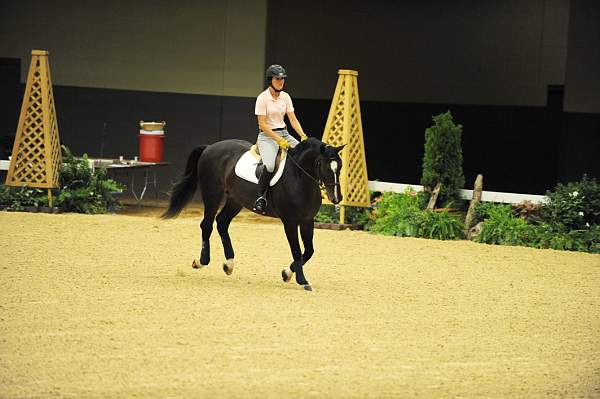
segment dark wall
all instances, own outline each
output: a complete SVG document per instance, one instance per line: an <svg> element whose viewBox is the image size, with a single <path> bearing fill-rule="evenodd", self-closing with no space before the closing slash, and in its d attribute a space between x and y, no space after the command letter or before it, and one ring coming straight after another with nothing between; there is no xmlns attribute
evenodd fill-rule
<svg viewBox="0 0 600 399"><path fill-rule="evenodd" d="M552 188L556 182L581 178L583 172L600 178L600 112L596 110L598 73L598 11L598 2L579 0L543 0L496 2L397 2L348 0L342 8L336 1L268 1L266 60L240 45L236 62L231 61L231 74L246 82L256 68L257 56L261 63L281 62L288 70L286 89L293 97L298 117L309 134L321 138L339 68L358 68L361 105L369 178L401 183L420 184L424 131L432 123L431 116L450 110L457 123L463 124L463 150L466 185L469 189L477 173L484 173L485 190L540 193ZM97 157L137 156L139 120L166 120L165 158L172 166L161 171L161 189L166 190L170 182L181 172L192 147L226 138L255 139L257 129L253 110L255 97L247 93L232 93L238 97L218 95L123 90L104 88L66 86L55 81L55 94L61 140L79 154L84 152ZM16 94L2 89L3 135L15 130L23 87ZM162 75L155 77L166 83L179 66L167 62ZM212 1L209 8L234 19L231 10ZM197 69L203 80L212 74ZM117 44L121 40L115 31L111 40ZM234 72L249 67L248 76ZM200 51L193 59L206 61ZM83 75L77 76L79 84L86 83ZM215 70L224 71L221 61ZM76 74L86 68L73 68ZM62 44L60 35L52 37ZM266 5L256 0L257 8ZM144 14L152 13L152 6Z"/></svg>
<svg viewBox="0 0 600 399"><path fill-rule="evenodd" d="M267 63L280 63L288 69L288 83L296 97L326 99L332 97L338 69L358 69L362 100L373 101L423 103L536 106L544 106L547 84L564 84L569 8L569 0L485 1L452 1L432 0L426 1L348 0L341 2L314 0L296 1L269 1L266 49Z"/></svg>
<svg viewBox="0 0 600 399"><path fill-rule="evenodd" d="M192 149L201 144L209 144L225 138L236 138L254 140L256 135L256 124L253 116L254 100L247 98L211 96L202 95L158 93L133 91L55 86L54 91L61 142L66 145L77 155L86 153L91 157L117 158L122 154L126 160L138 155L139 141L139 120L167 122L164 143L164 161L171 163L168 167L159 169L159 186L161 191L166 191L170 188L171 182L183 172L187 158Z"/></svg>
<svg viewBox="0 0 600 399"><path fill-rule="evenodd" d="M420 181L425 129L432 124L431 116L450 109L456 121L464 126L463 137L464 170L467 188L471 187L478 172L484 174L484 187L488 190L542 194L560 181L579 179L583 173L599 177L600 140L598 114L584 116L577 113L563 113L564 94L589 106L596 102L598 94L600 34L599 3L585 0L570 1L552 0L493 2L398 2L372 1L367 8L359 0L349 0L341 7L336 2L309 2L271 1L268 8L267 62L280 62L286 66L289 77L286 85L296 102L301 121L322 134L330 100L300 100L296 97L331 99L337 78L337 68L358 69L363 126L370 179L416 184ZM304 113L321 121L318 126L304 117ZM573 93L582 82L589 84L577 94ZM565 81L566 63L570 66ZM284 29L289 35L277 34ZM297 16L289 21L287 15Z"/></svg>
<svg viewBox="0 0 600 399"><path fill-rule="evenodd" d="M0 121L3 121L0 125L0 159L7 159L12 150L12 143L15 135L20 106L20 94L22 90L20 80L20 59L10 58L0 58Z"/></svg>
<svg viewBox="0 0 600 399"><path fill-rule="evenodd" d="M473 185L477 174L483 174L485 190L543 194L556 183L555 161L557 157L560 125L555 125L556 113L544 107L472 106L467 105L399 103L362 101L361 108L369 180L375 180L413 184L420 184L424 146L425 129L433 124L432 116L450 110L457 124L463 124L462 148L464 161L463 165L467 188ZM306 130L321 137L331 102L325 100L295 100L297 112Z"/></svg>
<svg viewBox="0 0 600 399"><path fill-rule="evenodd" d="M566 112L600 114L600 2L593 0L571 0L571 6L568 41L568 53L565 84L567 88L565 99L565 108Z"/></svg>
<svg viewBox="0 0 600 399"><path fill-rule="evenodd" d="M266 0L140 1L136 0L103 1L39 0L21 0L17 1L0 1L0 57L22 58L24 79L32 49L48 50L54 85L163 92L239 96L252 96L260 87L263 73Z"/></svg>
<svg viewBox="0 0 600 399"><path fill-rule="evenodd" d="M565 182L580 178L583 172L600 179L600 3L592 0L571 0L571 6L568 41L568 53L565 83L565 113L563 117L563 127L559 143L560 153L558 161L558 181Z"/></svg>

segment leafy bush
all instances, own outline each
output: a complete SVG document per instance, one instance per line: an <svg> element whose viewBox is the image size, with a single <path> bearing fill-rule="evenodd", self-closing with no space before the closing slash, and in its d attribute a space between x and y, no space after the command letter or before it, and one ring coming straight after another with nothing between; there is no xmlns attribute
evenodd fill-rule
<svg viewBox="0 0 600 399"><path fill-rule="evenodd" d="M558 184L553 192L547 192L548 201L543 208L543 218L546 223L553 225L564 226L564 231L577 230L583 230L595 225L600 225L600 186L595 179L588 179L585 174L581 181L567 183L566 185Z"/></svg>
<svg viewBox="0 0 600 399"><path fill-rule="evenodd" d="M366 227L371 231L377 233L386 235L407 236L417 236L419 222L419 218L421 210L419 206L419 197L408 188L404 194L388 193L384 193L377 202L372 213L372 222Z"/></svg>
<svg viewBox="0 0 600 399"><path fill-rule="evenodd" d="M488 203L478 207L478 213L483 213L485 218L483 227L480 233L475 239L475 241L483 243L505 245L520 245L529 246L536 241L536 231L534 226L527 223L525 220L514 215L510 205Z"/></svg>
<svg viewBox="0 0 600 399"><path fill-rule="evenodd" d="M534 247L543 248L547 248L559 250L566 250L587 252L596 253L600 253L600 225L595 225L584 229L567 231L559 226L544 223L536 226L537 235Z"/></svg>
<svg viewBox="0 0 600 399"><path fill-rule="evenodd" d="M480 203L476 210L478 216L485 219L481 232L474 240L478 242L503 245L518 245L539 248L547 248L559 250L567 250L600 253L600 225L585 226L580 229L570 229L554 220L535 223L536 219L532 218L526 219L518 216L515 209L508 205L489 203Z"/></svg>
<svg viewBox="0 0 600 399"><path fill-rule="evenodd" d="M84 155L81 160L74 157L67 147L63 146L63 163L59 170L59 176L60 188L53 191L56 197L55 205L63 211L85 213L102 213L118 207L118 200L114 194L122 191L125 187L108 178L106 168L98 168L93 174L88 162L87 155ZM11 189L0 184L0 204L8 210L22 210L27 206L48 206L47 191L39 189L23 187Z"/></svg>
<svg viewBox="0 0 600 399"><path fill-rule="evenodd" d="M103 213L118 206L118 201L113 194L122 192L124 188L122 185L108 178L106 168L97 168L94 174L89 165L87 154L84 154L82 158L78 159L73 156L69 149L63 146L63 163L60 169L60 192L57 198L57 205L64 211L83 213Z"/></svg>
<svg viewBox="0 0 600 399"><path fill-rule="evenodd" d="M464 223L458 218L449 214L447 211L437 212L425 211L421 211L421 218L417 235L418 237L439 239L444 240L458 239L463 237L463 233L465 228Z"/></svg>
<svg viewBox="0 0 600 399"><path fill-rule="evenodd" d="M369 212L368 208L347 206L345 209L345 223L364 226L369 220ZM340 217L340 213L339 208L337 208L333 205L323 204L315 217L315 222L328 223L339 223Z"/></svg>
<svg viewBox="0 0 600 399"><path fill-rule="evenodd" d="M465 181L462 166L463 161L461 143L462 125L455 125L450 111L433 117L434 125L425 131L425 143L421 184L426 187L431 191L439 182L441 186L438 199L441 203L456 202L460 202L459 190L463 188ZM428 193L426 200L429 199L430 193Z"/></svg>
<svg viewBox="0 0 600 399"><path fill-rule="evenodd" d="M25 207L31 207L48 206L47 191L42 189L22 187L15 188L11 188L1 183L0 188L0 206L10 211L21 211L25 209Z"/></svg>
<svg viewBox="0 0 600 399"><path fill-rule="evenodd" d="M439 239L456 239L462 236L465 225L457 218L450 215L447 211L439 212L424 211L420 207L420 196L409 188L404 194L384 193L376 204L372 213L373 222L367 225L367 229L375 233L405 237L419 237Z"/></svg>

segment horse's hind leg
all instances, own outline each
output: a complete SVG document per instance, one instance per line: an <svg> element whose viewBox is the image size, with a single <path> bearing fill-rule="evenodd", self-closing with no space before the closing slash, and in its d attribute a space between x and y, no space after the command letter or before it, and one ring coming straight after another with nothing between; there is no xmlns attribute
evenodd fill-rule
<svg viewBox="0 0 600 399"><path fill-rule="evenodd" d="M202 245L200 257L200 265L194 259L193 266L195 269L209 264L210 260L210 237L212 233L214 219L223 196L222 192L205 186L201 186L204 205L204 213L202 222L200 224L202 235Z"/></svg>
<svg viewBox="0 0 600 399"><path fill-rule="evenodd" d="M241 210L242 206L230 198L228 198L224 206L217 216L216 218L218 231L223 245L226 261L223 266L224 272L228 275L232 274L234 267L234 252L228 230L228 228L232 220Z"/></svg>

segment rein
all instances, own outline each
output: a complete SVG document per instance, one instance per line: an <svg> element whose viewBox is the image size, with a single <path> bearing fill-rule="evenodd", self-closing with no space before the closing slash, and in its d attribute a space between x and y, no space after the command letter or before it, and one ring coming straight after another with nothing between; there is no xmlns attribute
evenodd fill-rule
<svg viewBox="0 0 600 399"><path fill-rule="evenodd" d="M296 166L299 169L315 183L320 189L331 186L336 187L340 186L340 183L324 183L322 178L320 175L320 163L321 161L318 157L315 163L316 168L317 166L317 171L318 179L316 179L312 176L303 168L299 165L293 157L293 156L288 153L288 156Z"/></svg>

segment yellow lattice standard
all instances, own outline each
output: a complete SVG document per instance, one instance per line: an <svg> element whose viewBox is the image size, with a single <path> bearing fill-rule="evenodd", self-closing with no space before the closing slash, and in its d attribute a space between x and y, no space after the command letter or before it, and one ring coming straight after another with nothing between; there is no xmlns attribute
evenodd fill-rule
<svg viewBox="0 0 600 399"><path fill-rule="evenodd" d="M371 204L368 188L368 178L359 99L357 78L359 72L351 70L338 70L339 75L334 95L323 135L322 141L333 146L346 145L342 153L343 168L340 180L343 197L342 206L340 214L340 223L344 224L344 206L354 206L367 207ZM330 203L325 197L325 203Z"/></svg>
<svg viewBox="0 0 600 399"><path fill-rule="evenodd" d="M59 168L61 164L61 157L59 136L48 57L48 52L41 50L33 50L31 62L14 144L6 184L12 186L23 186L48 189L50 204L51 202L51 189L59 186Z"/></svg>

